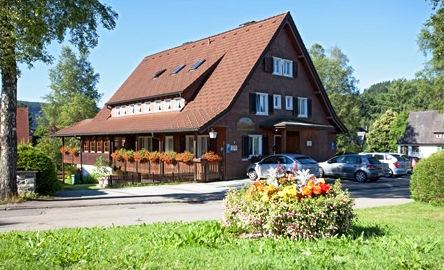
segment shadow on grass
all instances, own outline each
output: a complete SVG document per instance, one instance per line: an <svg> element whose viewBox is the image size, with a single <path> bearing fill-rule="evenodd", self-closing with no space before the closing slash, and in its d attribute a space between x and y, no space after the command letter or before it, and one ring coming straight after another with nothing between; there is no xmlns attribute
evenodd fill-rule
<svg viewBox="0 0 444 270"><path fill-rule="evenodd" d="M369 226L353 225L352 231L350 236L354 239L363 237L362 238L366 239L384 236L385 234L385 230L379 226Z"/></svg>

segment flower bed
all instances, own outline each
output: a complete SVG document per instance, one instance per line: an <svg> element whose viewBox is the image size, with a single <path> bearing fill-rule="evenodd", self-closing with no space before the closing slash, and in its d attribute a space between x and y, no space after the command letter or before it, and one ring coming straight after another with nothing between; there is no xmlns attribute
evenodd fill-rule
<svg viewBox="0 0 444 270"><path fill-rule="evenodd" d="M224 225L238 232L252 236L285 236L295 239L304 238L302 239L321 238L348 233L351 229L354 217L353 202L349 196L348 192L343 190L338 181L332 186L328 184L321 178L317 179L306 171L299 171L296 176L290 175L278 175L275 170L267 180L257 180L248 187L240 190L230 190L224 201Z"/></svg>

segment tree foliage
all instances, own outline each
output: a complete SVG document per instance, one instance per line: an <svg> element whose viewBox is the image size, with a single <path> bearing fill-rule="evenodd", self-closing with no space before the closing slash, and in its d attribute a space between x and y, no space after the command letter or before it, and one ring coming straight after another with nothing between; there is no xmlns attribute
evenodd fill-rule
<svg viewBox="0 0 444 270"><path fill-rule="evenodd" d="M376 120L373 123L367 136L366 147L366 151L374 151L391 152L396 151L397 147L397 143L404 133L406 126L406 122L408 114L404 112L402 113L398 113L390 109L389 109Z"/></svg>
<svg viewBox="0 0 444 270"><path fill-rule="evenodd" d="M41 150L52 158L59 165L61 161L59 150L62 145L61 140L50 136L55 132L85 119L94 117L98 111L97 102L101 96L98 92L96 87L99 77L87 60L86 55L81 53L79 57L68 47L64 47L59 60L55 67L50 70L49 75L51 93L44 98L45 102L42 106L42 113L38 120L38 126L35 134L40 137L38 146ZM75 144L76 140L69 140L67 144Z"/></svg>
<svg viewBox="0 0 444 270"><path fill-rule="evenodd" d="M114 29L117 15L110 7L101 3L97 0L59 1L61 0L18 0L14 1L6 0L0 0L0 65L2 81L0 130L0 146L2 150L0 154L0 199L17 195L16 174L17 145L16 134L16 125L15 118L16 114L18 67L18 63L24 63L31 67L35 61L51 62L52 58L47 49L48 44L55 40L62 42L65 36L69 36L69 42L79 48L82 53L86 53L88 49L96 46L98 42L98 35L97 30L100 25L107 29Z"/></svg>
<svg viewBox="0 0 444 270"><path fill-rule="evenodd" d="M444 2L441 0L432 0L432 5L436 11L425 23L419 35L418 42L420 49L426 54L431 54L432 57L431 62L433 66L436 70L444 71Z"/></svg>
<svg viewBox="0 0 444 270"><path fill-rule="evenodd" d="M338 116L348 129L348 133L338 136L338 150L347 152L358 150L358 145L356 144L355 135L361 123L361 108L357 86L357 79L353 76L354 69L350 66L348 57L337 47L332 47L328 55L322 46L318 44L313 44L309 51L313 62L335 110Z"/></svg>

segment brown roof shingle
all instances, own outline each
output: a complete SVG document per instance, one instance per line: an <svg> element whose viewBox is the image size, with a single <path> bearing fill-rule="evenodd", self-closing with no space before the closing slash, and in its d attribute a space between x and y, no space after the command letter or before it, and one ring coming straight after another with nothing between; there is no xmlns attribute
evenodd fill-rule
<svg viewBox="0 0 444 270"><path fill-rule="evenodd" d="M67 136L101 134L112 134L177 131L198 130L229 107L255 65L279 28L289 14L285 13L222 33L145 57L136 69L122 85L106 104L115 104L127 101L147 98L158 95L164 95L181 92L206 71L213 64L221 59L217 66L192 101L188 102L183 110L179 112L164 112L133 116L110 118L110 108L104 107L94 119L81 122L57 132L56 136ZM189 73L188 68L198 59L206 59L205 63L195 71ZM180 64L186 64L186 68L176 75L170 75L171 69ZM154 79L152 77L155 72L164 68L168 70L158 78Z"/></svg>

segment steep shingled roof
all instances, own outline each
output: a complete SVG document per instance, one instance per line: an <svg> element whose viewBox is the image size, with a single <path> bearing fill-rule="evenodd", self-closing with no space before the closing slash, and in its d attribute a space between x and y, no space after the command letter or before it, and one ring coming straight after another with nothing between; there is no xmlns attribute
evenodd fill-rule
<svg viewBox="0 0 444 270"><path fill-rule="evenodd" d="M111 112L108 106L104 107L95 118L81 122L57 132L55 136L70 136L158 132L187 131L197 131L225 112L233 102L245 82L266 49L284 22L294 23L289 13L284 13L267 19L252 23L209 37L192 42L145 57L139 65L106 104L111 105L149 98L149 97L180 93L188 87L213 65L217 65L196 95L180 112L161 112L148 114L117 117L110 117ZM345 130L342 124L336 117L318 77L316 77L324 99L330 109L339 130ZM198 59L207 60L196 71L188 71L189 67ZM186 68L176 75L170 75L172 69L179 64L186 64ZM159 78L153 79L152 77L159 69L168 69Z"/></svg>
<svg viewBox="0 0 444 270"><path fill-rule="evenodd" d="M94 134L121 134L125 133L188 130L197 130L228 107L283 21L289 13L285 13L222 33L145 57L136 69L107 103L112 103L139 98L150 95L159 94L182 90L207 69L213 60L224 55L217 67L199 91L194 100L190 101L181 112L164 112L133 116L110 118L110 109L104 107L94 119L81 122L57 132L57 136L87 135ZM198 58L209 59L198 70L195 75L183 69L176 77L169 74L169 70L153 81L152 76L156 69L165 68L170 69L181 63L189 65ZM149 83L154 88L148 89L144 84ZM166 84L158 83L162 81Z"/></svg>
<svg viewBox="0 0 444 270"><path fill-rule="evenodd" d="M436 138L435 133L444 133L444 113L440 113L436 111L422 111L418 112L411 112L408 117L406 130L403 137L399 142L401 144L420 144L443 145L444 143L444 139L440 138Z"/></svg>

